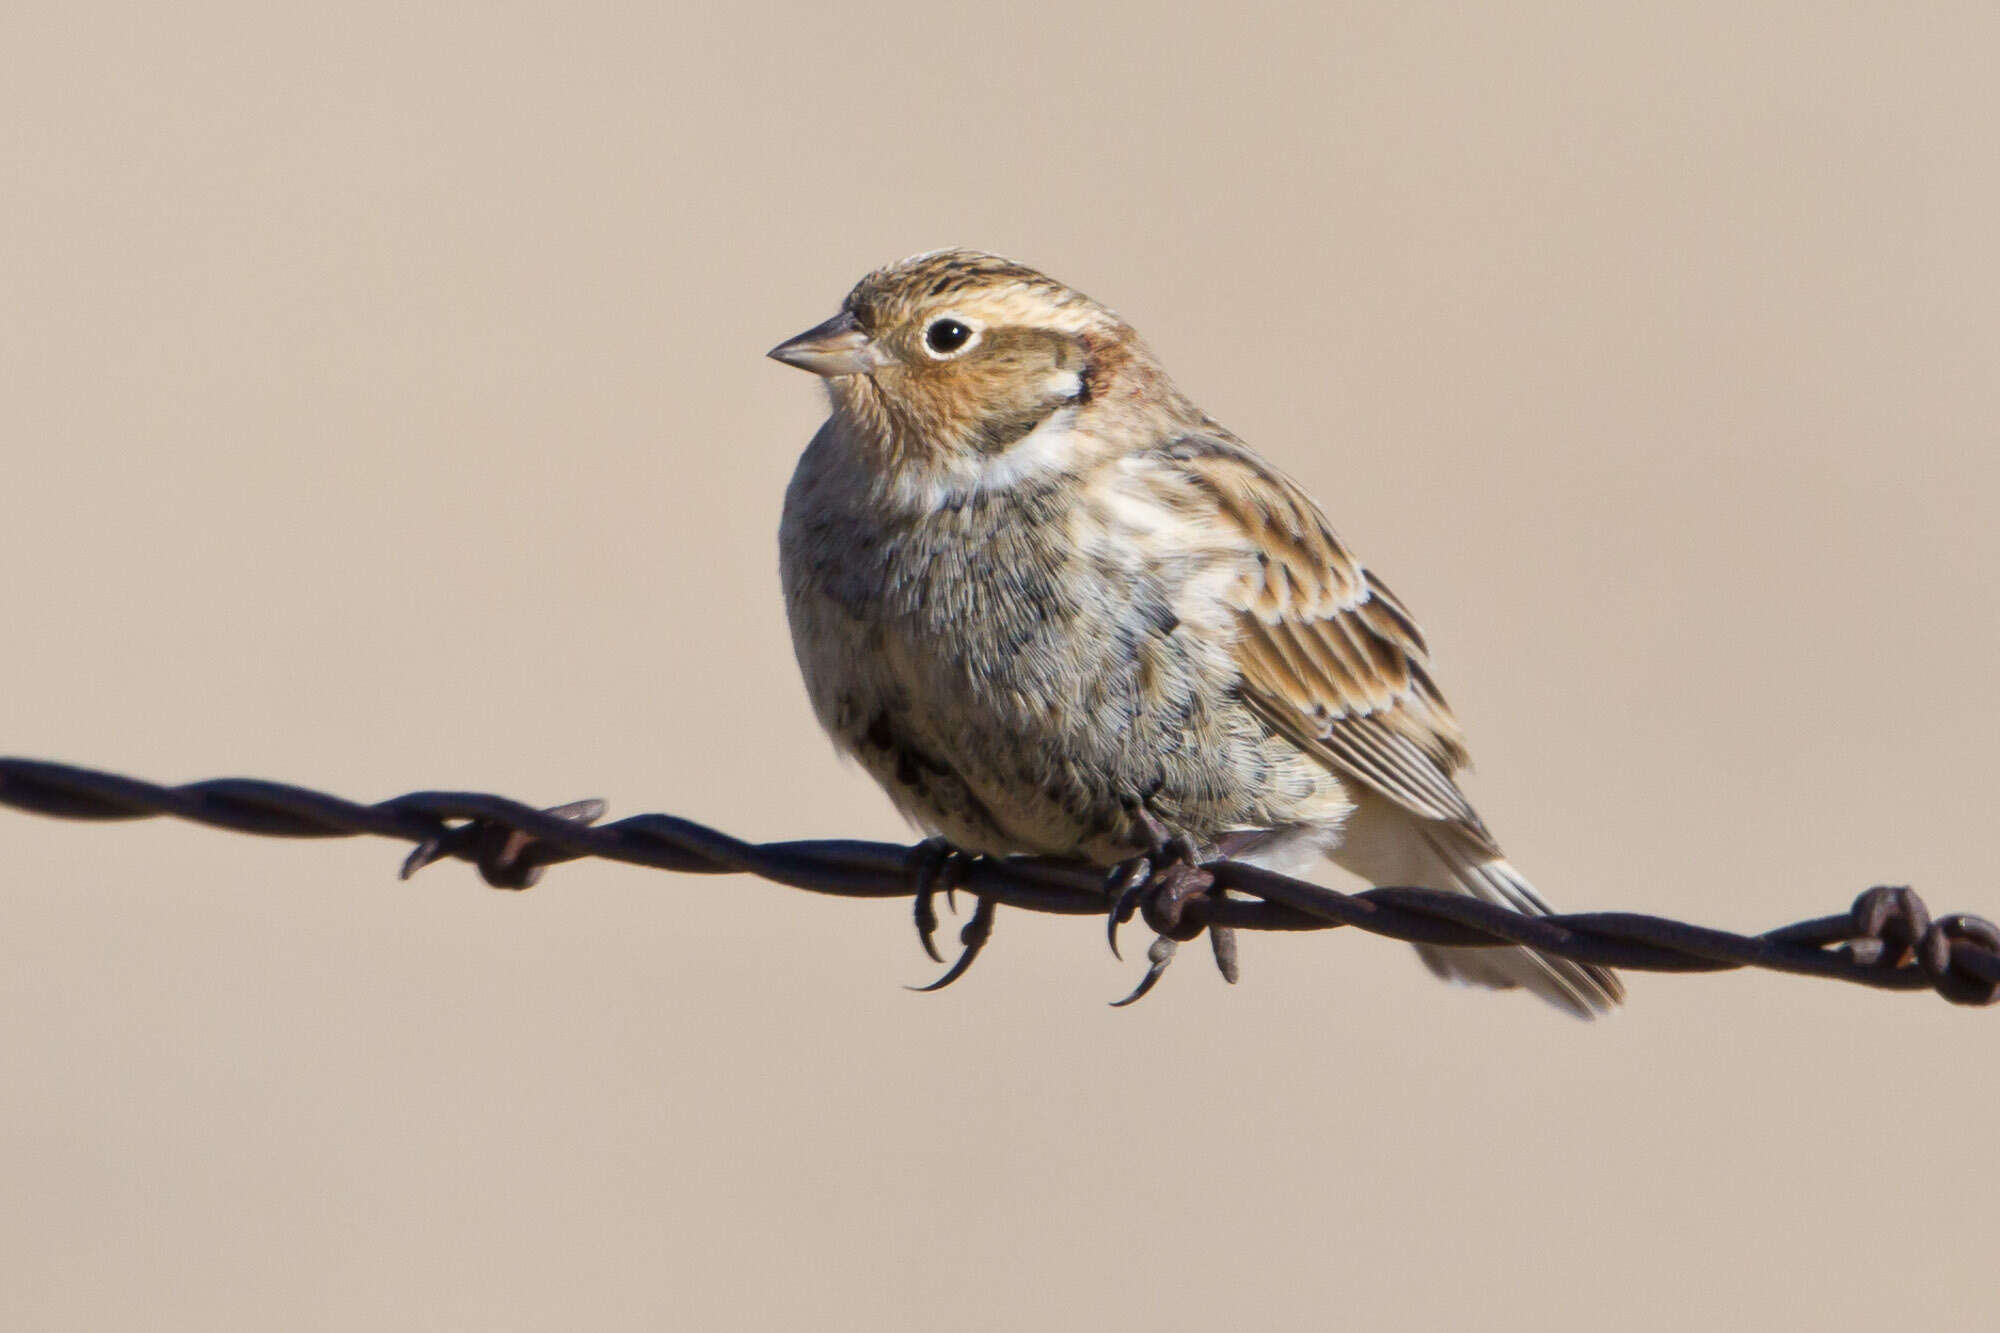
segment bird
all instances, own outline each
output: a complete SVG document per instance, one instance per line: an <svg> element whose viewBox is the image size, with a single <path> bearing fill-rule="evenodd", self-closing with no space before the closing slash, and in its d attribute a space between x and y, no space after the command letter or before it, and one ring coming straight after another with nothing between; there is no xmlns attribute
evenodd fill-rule
<svg viewBox="0 0 2000 1333"><path fill-rule="evenodd" d="M1026 265L975 249L920 253L864 275L830 318L770 350L770 358L822 377L831 411L802 453L785 495L779 533L781 582L797 661L816 719L912 822L957 856L1065 856L1116 869L1175 846L1302 875L1328 861L1372 884L1457 892L1536 916L1553 910L1510 862L1455 780L1469 759L1464 734L1433 677L1427 640L1403 602L1350 550L1306 491L1185 396L1138 332L1108 307ZM1621 1003L1624 988L1613 972L1517 947L1417 947L1438 976L1489 988L1521 988L1580 1018L1599 1016Z"/></svg>

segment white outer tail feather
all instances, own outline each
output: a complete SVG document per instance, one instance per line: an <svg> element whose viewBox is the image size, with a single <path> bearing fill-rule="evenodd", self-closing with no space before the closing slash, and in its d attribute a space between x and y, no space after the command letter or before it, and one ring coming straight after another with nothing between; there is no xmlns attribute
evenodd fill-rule
<svg viewBox="0 0 2000 1333"><path fill-rule="evenodd" d="M1549 915L1553 910L1506 860L1490 856L1446 824L1424 818L1371 794L1362 796L1344 829L1342 841L1327 854L1336 864L1376 886L1412 887L1463 893L1531 915ZM1524 948L1457 948L1421 945L1415 947L1427 966L1440 977L1493 988L1523 987L1578 1018L1590 1019L1613 1010L1623 999L1623 985L1606 969L1556 958Z"/></svg>

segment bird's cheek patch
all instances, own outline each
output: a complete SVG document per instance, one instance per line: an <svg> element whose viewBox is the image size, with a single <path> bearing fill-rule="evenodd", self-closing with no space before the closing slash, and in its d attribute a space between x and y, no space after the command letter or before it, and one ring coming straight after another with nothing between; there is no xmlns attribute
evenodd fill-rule
<svg viewBox="0 0 2000 1333"><path fill-rule="evenodd" d="M1066 404L1087 401L1087 381L1079 369L1061 368L1051 373L1044 382L1044 390L1048 397Z"/></svg>

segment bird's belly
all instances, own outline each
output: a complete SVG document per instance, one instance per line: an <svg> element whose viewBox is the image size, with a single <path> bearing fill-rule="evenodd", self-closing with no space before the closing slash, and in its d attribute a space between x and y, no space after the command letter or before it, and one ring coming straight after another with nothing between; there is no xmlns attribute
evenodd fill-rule
<svg viewBox="0 0 2000 1333"><path fill-rule="evenodd" d="M1339 779L1272 731L1241 699L1230 616L1201 586L1199 565L1163 558L1101 516L1093 520L1068 488L982 493L956 509L893 516L859 502L804 463L787 501L780 553L795 648L815 710L838 744L859 759L915 823L971 851L1085 856L1107 862L1130 854L1141 841L1131 813L1137 801L1171 829L1209 839L1228 831L1336 822L1349 808Z"/></svg>
<svg viewBox="0 0 2000 1333"><path fill-rule="evenodd" d="M1346 806L1337 780L1267 730L1234 693L1234 670L1224 653L1139 608L1139 604L1024 596L1017 580L998 578L924 590L901 605L841 606L830 599L794 601L795 637L820 719L918 825L972 851L1083 856L1106 863L1131 853L1141 840L1131 815L1138 800L1171 828L1210 838L1235 829L1280 827L1336 814Z"/></svg>

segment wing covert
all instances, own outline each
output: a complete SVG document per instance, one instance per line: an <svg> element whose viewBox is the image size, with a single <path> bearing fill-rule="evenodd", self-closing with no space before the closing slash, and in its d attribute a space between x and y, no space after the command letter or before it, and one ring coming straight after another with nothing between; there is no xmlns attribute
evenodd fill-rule
<svg viewBox="0 0 2000 1333"><path fill-rule="evenodd" d="M1238 619L1237 657L1247 701L1281 734L1415 813L1452 824L1497 854L1491 837L1451 778L1468 760L1462 732L1429 672L1427 644L1401 601L1349 552L1304 490L1232 439L1203 437L1171 446L1164 454L1212 497L1222 520L1239 528L1255 559L1226 594Z"/></svg>

